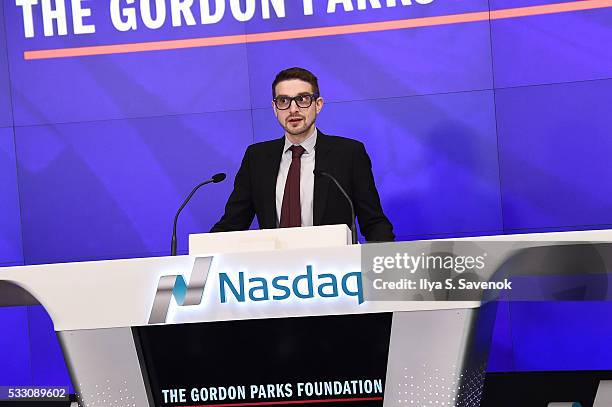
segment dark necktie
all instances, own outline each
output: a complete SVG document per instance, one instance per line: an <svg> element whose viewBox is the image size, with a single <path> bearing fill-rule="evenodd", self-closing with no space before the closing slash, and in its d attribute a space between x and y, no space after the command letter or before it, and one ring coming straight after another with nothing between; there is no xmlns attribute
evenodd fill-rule
<svg viewBox="0 0 612 407"><path fill-rule="evenodd" d="M290 165L285 185L282 203L280 221L280 227L297 227L301 226L300 184L301 157L305 150L302 146L294 145L290 147L292 154L292 161Z"/></svg>

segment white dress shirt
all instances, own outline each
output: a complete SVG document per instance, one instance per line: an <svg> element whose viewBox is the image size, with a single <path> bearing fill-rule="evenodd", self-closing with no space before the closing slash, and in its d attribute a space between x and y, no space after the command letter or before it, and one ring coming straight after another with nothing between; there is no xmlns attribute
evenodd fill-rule
<svg viewBox="0 0 612 407"><path fill-rule="evenodd" d="M305 150L300 162L300 195L301 217L301 226L313 226L313 220L314 171L315 167L315 148L317 136L317 129L315 127L314 133L300 144ZM292 161L292 153L289 149L293 144L285 135L285 141L276 184L276 203L277 223L279 223L285 186L290 165Z"/></svg>

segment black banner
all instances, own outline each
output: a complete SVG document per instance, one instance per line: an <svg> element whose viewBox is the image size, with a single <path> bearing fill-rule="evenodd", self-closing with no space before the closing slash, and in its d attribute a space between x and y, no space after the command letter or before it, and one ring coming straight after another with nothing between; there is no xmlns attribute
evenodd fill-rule
<svg viewBox="0 0 612 407"><path fill-rule="evenodd" d="M348 407L381 407L382 403L390 336L392 313L252 320L152 326L134 328L138 337L142 359L149 376L152 396L156 406L241 406L306 404L310 402L323 406L341 405Z"/></svg>

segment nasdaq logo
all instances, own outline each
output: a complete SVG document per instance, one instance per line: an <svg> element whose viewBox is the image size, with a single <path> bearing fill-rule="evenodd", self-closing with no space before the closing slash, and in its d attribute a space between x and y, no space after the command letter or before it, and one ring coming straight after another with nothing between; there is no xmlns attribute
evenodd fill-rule
<svg viewBox="0 0 612 407"><path fill-rule="evenodd" d="M201 303L206 282L209 272L213 257L199 257L195 259L189 283L187 283L182 275L173 275L160 277L149 319L148 324L165 323L172 296L174 297L178 305L182 306L193 305L198 305Z"/></svg>
<svg viewBox="0 0 612 407"><path fill-rule="evenodd" d="M220 303L224 304L231 301L240 302L282 301L294 298L300 299L352 297L356 299L359 304L363 303L362 277L360 272L352 272L341 275L328 273L314 274L313 266L308 265L304 274L277 275L269 277L245 277L245 272L241 271L237 273L219 273L219 283ZM148 323L153 324L165 323L172 297L179 306L197 305L201 304L207 279L211 266L213 257L199 257L195 259L191 275L188 284L182 275L170 275L160 277Z"/></svg>
<svg viewBox="0 0 612 407"><path fill-rule="evenodd" d="M220 297L221 303L227 303L231 298L238 302L281 301L293 298L303 299L320 298L334 298L344 296L355 297L360 305L363 301L362 281L361 272L352 272L339 276L328 273L314 275L312 265L307 265L305 274L289 275L278 275L271 278L257 277L245 278L245 273L241 272L231 276L226 273L219 273Z"/></svg>

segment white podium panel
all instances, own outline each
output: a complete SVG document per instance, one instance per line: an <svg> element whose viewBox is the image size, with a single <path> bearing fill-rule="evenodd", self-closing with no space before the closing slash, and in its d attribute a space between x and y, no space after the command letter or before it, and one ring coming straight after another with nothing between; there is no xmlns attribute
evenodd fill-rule
<svg viewBox="0 0 612 407"><path fill-rule="evenodd" d="M193 234L189 236L189 255L202 255L259 251L268 251L292 249L311 249L351 245L351 232L347 225L326 225L309 227L269 229L215 233Z"/></svg>

